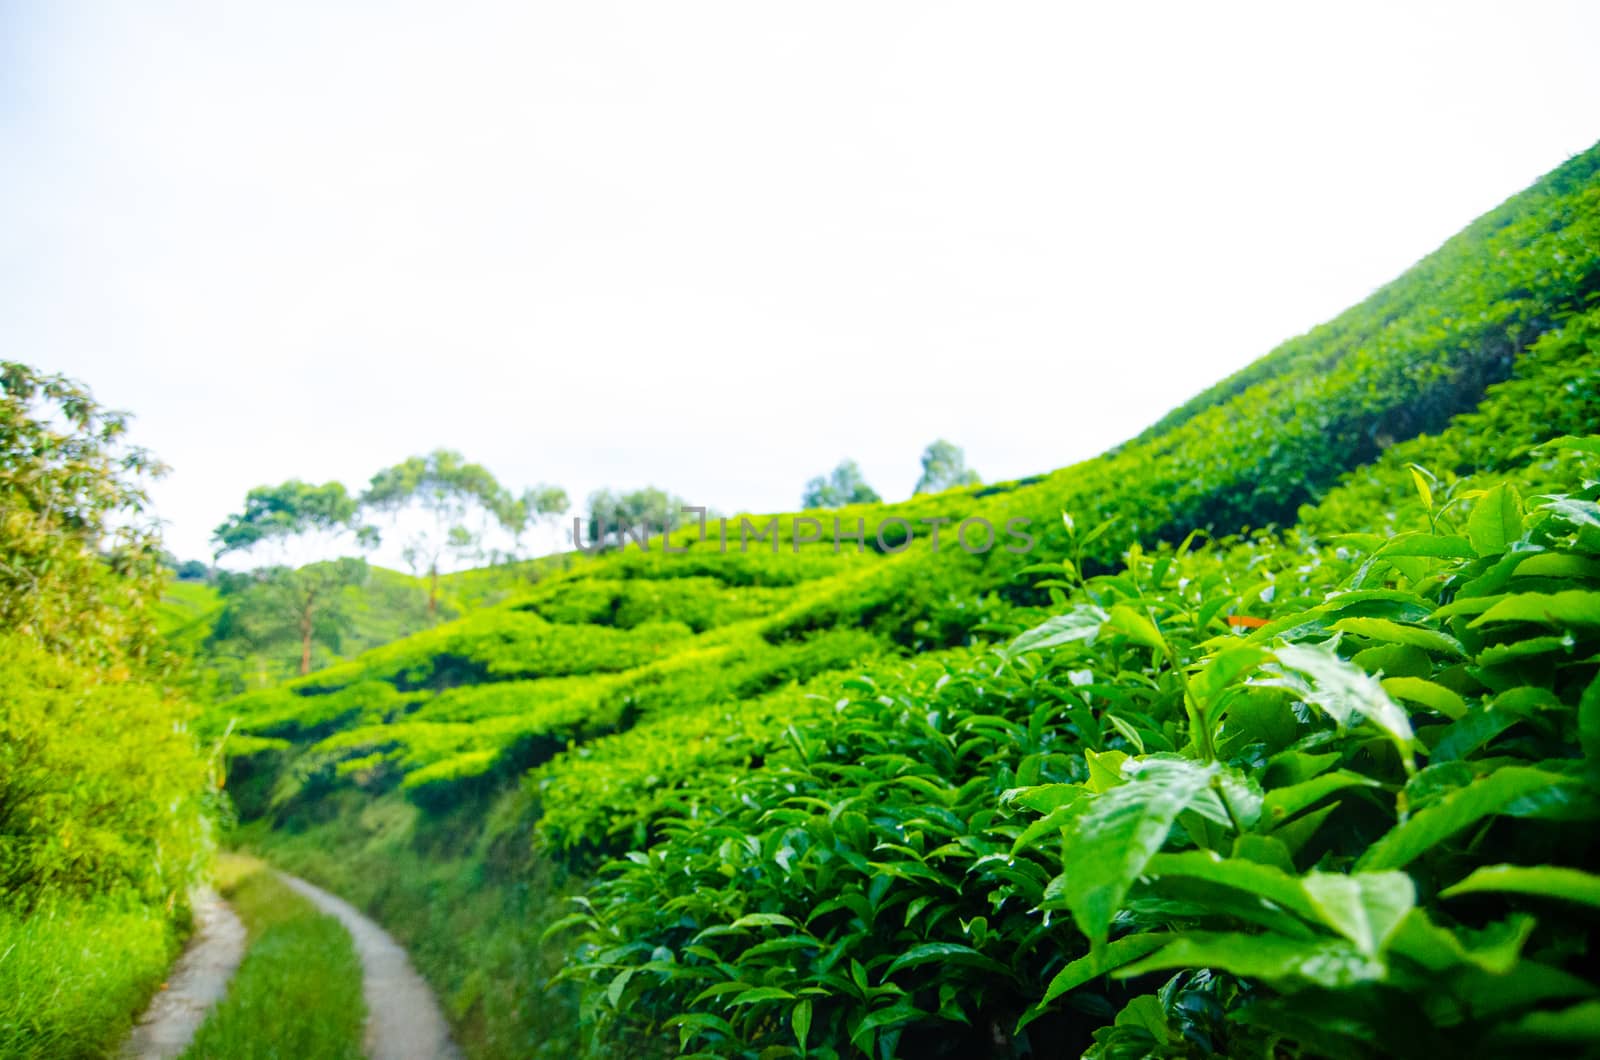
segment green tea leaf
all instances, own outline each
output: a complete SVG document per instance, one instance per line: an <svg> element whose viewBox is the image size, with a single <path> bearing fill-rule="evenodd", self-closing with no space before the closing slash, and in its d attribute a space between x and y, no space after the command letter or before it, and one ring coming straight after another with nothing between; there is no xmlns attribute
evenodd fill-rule
<svg viewBox="0 0 1600 1060"><path fill-rule="evenodd" d="M900 999L885 1007L874 1011L864 1018L851 1034L851 1042L864 1052L871 1053L871 1038L879 1028L902 1023L909 1023L926 1017L926 1013L919 1009L910 1000Z"/></svg>
<svg viewBox="0 0 1600 1060"><path fill-rule="evenodd" d="M1394 536L1374 554L1374 558L1390 559L1399 558L1475 559L1477 554L1466 538L1453 535L1437 535L1426 532L1416 532Z"/></svg>
<svg viewBox="0 0 1600 1060"><path fill-rule="evenodd" d="M1135 643L1164 653L1168 647L1155 623L1147 616L1129 606L1120 604L1112 607L1107 625L1113 631L1123 634Z"/></svg>
<svg viewBox="0 0 1600 1060"><path fill-rule="evenodd" d="M1045 901L1067 906L1083 933L1096 945L1105 944L1111 922L1131 886L1163 844L1176 819L1210 783L1218 767L1176 758L1145 758L1128 762L1132 780L1092 798L1064 837L1062 849L1063 873L1048 885Z"/></svg>
<svg viewBox="0 0 1600 1060"><path fill-rule="evenodd" d="M1503 710L1474 710L1449 726L1433 746L1430 761L1435 765L1464 759L1499 734L1522 720L1517 714Z"/></svg>
<svg viewBox="0 0 1600 1060"><path fill-rule="evenodd" d="M1360 774L1346 770L1338 770L1289 786L1272 789L1265 794L1263 801L1263 812L1268 821L1275 823L1283 821L1334 792L1354 787L1382 787L1378 781Z"/></svg>
<svg viewBox="0 0 1600 1060"><path fill-rule="evenodd" d="M1516 576L1593 580L1600 580L1600 563L1588 557L1559 552L1542 552L1528 555L1517 564L1514 572Z"/></svg>
<svg viewBox="0 0 1600 1060"><path fill-rule="evenodd" d="M1540 623L1555 626L1600 626L1600 592L1570 590L1551 594L1537 593L1514 594L1502 599L1472 621L1470 625L1475 627L1494 622L1516 621Z"/></svg>
<svg viewBox="0 0 1600 1060"><path fill-rule="evenodd" d="M1600 456L1600 437L1583 437L1568 435L1564 435L1543 443L1538 449L1565 450L1581 452L1591 455Z"/></svg>
<svg viewBox="0 0 1600 1060"><path fill-rule="evenodd" d="M904 953L889 965L884 974L891 975L897 971L936 961L973 965L1005 975L1011 974L1005 966L964 944L936 942L917 945Z"/></svg>
<svg viewBox="0 0 1600 1060"><path fill-rule="evenodd" d="M1254 935L1234 933L1196 932L1182 935L1157 952L1114 973L1116 978L1130 978L1150 972L1175 968L1207 968L1276 983L1304 982L1335 989L1381 980L1386 972L1383 962L1363 953L1347 941L1330 939L1313 943L1272 934Z"/></svg>
<svg viewBox="0 0 1600 1060"><path fill-rule="evenodd" d="M1349 617L1341 619L1332 626L1334 630L1388 643L1408 645L1450 655L1456 658L1465 658L1466 653L1458 641L1444 633L1423 627L1407 625L1380 618Z"/></svg>
<svg viewBox="0 0 1600 1060"><path fill-rule="evenodd" d="M1523 1016L1498 1032L1497 1038L1519 1040L1594 1044L1600 1042L1600 1001L1587 1001L1556 1011L1535 1011Z"/></svg>
<svg viewBox="0 0 1600 1060"><path fill-rule="evenodd" d="M1145 874L1154 877L1174 876L1198 879L1252 894L1312 921L1318 920L1320 915L1299 878L1268 865L1234 858L1225 859L1213 852L1201 850L1175 854L1159 854L1151 859Z"/></svg>
<svg viewBox="0 0 1600 1060"><path fill-rule="evenodd" d="M1578 714L1578 724L1580 745L1591 769L1600 768L1600 675L1597 675L1586 688L1580 699Z"/></svg>
<svg viewBox="0 0 1600 1060"><path fill-rule="evenodd" d="M1422 909L1411 909L1389 940L1388 952L1405 956L1432 972L1443 972L1464 965L1471 965L1493 975L1505 975L1517 964L1524 946L1538 923L1532 916L1518 914L1480 930L1458 929L1461 934L1433 923Z"/></svg>
<svg viewBox="0 0 1600 1060"><path fill-rule="evenodd" d="M1407 764L1411 764L1414 735L1407 714L1387 696L1379 680L1337 655L1330 646L1284 645L1274 652L1285 675L1281 680L1266 682L1288 688L1344 726L1357 716L1367 719L1390 736Z"/></svg>
<svg viewBox="0 0 1600 1060"><path fill-rule="evenodd" d="M1429 474L1417 464L1410 464L1409 469L1413 483L1425 509L1431 512L1434 506L1433 497L1429 480Z"/></svg>
<svg viewBox="0 0 1600 1060"><path fill-rule="evenodd" d="M775 1000L795 1000L795 995L786 990L775 987L759 987L746 990L734 996L727 1004L737 1006Z"/></svg>
<svg viewBox="0 0 1600 1060"><path fill-rule="evenodd" d="M1392 677L1381 679L1382 688L1393 697L1419 703L1453 720L1461 718L1467 711L1466 702L1459 694L1450 689L1431 681L1416 677Z"/></svg>
<svg viewBox="0 0 1600 1060"><path fill-rule="evenodd" d="M1020 1030L1044 1012L1049 1003L1071 990L1148 954L1173 939L1170 933L1140 933L1116 939L1065 966L1050 982L1041 1000L1028 1010L1017 1024L1016 1031Z"/></svg>
<svg viewBox="0 0 1600 1060"><path fill-rule="evenodd" d="M1523 513L1521 501L1515 487L1507 483L1500 483L1491 488L1474 505L1468 519L1467 536L1479 556L1499 555L1507 551L1509 545L1521 538Z"/></svg>
<svg viewBox="0 0 1600 1060"><path fill-rule="evenodd" d="M1390 936L1415 904L1415 887L1410 877L1403 872L1385 871L1350 874L1313 872L1303 879L1303 886L1322 922L1352 941L1362 954L1374 957L1381 953Z"/></svg>
<svg viewBox="0 0 1600 1060"><path fill-rule="evenodd" d="M1569 782L1567 777L1532 768L1512 766L1500 769L1443 798L1417 813L1382 837L1357 862L1357 868L1364 870L1400 869L1452 835L1486 817L1500 812L1518 799Z"/></svg>
<svg viewBox="0 0 1600 1060"><path fill-rule="evenodd" d="M769 913L755 913L743 916L734 921L729 927L735 930L767 926L800 927L793 919L783 914Z"/></svg>
<svg viewBox="0 0 1600 1060"><path fill-rule="evenodd" d="M1600 503L1564 496L1557 498L1542 506L1543 510L1549 511L1561 521L1575 528L1600 528Z"/></svg>
<svg viewBox="0 0 1600 1060"><path fill-rule="evenodd" d="M629 967L624 969L615 976L609 985L606 992L607 998L613 1007L620 1005L621 999L628 983L637 969Z"/></svg>
<svg viewBox="0 0 1600 1060"><path fill-rule="evenodd" d="M1522 866L1503 864L1480 867L1464 880L1440 892L1440 897L1452 897L1463 894L1486 892L1508 892L1558 898L1600 908L1600 877L1575 869L1553 866Z"/></svg>
<svg viewBox="0 0 1600 1060"><path fill-rule="evenodd" d="M679 1028L680 1049L687 1050L687 1043L698 1034L710 1030L731 1039L736 1037L733 1027L724 1018L708 1013L688 1013L673 1017L666 1021L666 1026Z"/></svg>
<svg viewBox="0 0 1600 1060"><path fill-rule="evenodd" d="M1038 626L1021 634L1013 640L1006 650L1008 655L1014 657L1028 652L1045 650L1078 641L1092 642L1109 616L1105 611L1093 605L1082 605L1064 614L1053 616Z"/></svg>
<svg viewBox="0 0 1600 1060"><path fill-rule="evenodd" d="M802 1053L806 1051L812 1019L812 1001L808 998L798 1001L792 1011L791 1020L797 1043Z"/></svg>

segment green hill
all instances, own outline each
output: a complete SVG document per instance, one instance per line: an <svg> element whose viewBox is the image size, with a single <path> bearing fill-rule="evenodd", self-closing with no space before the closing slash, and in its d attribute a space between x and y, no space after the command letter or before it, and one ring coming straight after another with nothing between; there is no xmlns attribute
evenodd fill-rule
<svg viewBox="0 0 1600 1060"><path fill-rule="evenodd" d="M1600 149L1593 149L1480 219L1370 299L1273 351L1101 458L1029 479L879 505L751 519L775 532L754 542L689 528L596 556L572 555L520 572L461 576L463 616L209 708L205 730L230 736L230 783L246 843L366 905L407 941L479 1055L837 1055L1348 1056L1590 1051L1600 1043L1594 980L1596 770L1600 768L1600 535ZM834 543L835 518L865 541ZM1019 387L1044 370L1017 366Z"/></svg>

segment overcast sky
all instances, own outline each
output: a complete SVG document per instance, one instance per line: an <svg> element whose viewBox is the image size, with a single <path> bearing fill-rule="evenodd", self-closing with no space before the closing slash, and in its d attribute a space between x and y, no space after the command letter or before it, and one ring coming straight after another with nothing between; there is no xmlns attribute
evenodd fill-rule
<svg viewBox="0 0 1600 1060"><path fill-rule="evenodd" d="M948 436L991 481L1057 468L1122 441L1195 392L1370 293L1476 216L1600 138L1600 4L1293 4L659 3L19 3L0 0L0 354L84 379L103 401L136 413L135 436L175 468L155 494L176 553L202 557L210 530L257 484L295 477L360 485L379 467L440 445L459 449L515 487L550 480L572 492L653 484L726 511L793 508L806 479L852 456L888 499L909 495L926 442Z"/></svg>

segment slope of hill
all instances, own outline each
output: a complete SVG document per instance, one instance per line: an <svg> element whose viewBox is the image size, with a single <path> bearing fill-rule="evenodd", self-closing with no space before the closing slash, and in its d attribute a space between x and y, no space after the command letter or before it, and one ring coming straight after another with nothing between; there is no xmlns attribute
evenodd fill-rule
<svg viewBox="0 0 1600 1060"><path fill-rule="evenodd" d="M778 517L770 537L750 545L686 528L650 545L545 566L537 582L435 628L211 709L209 730L234 729L231 786L248 842L372 909L410 944L480 1055L570 1054L579 1041L594 1054L871 1055L1396 1055L1593 1044L1592 921L1562 902L1597 904L1588 826L1600 804L1590 785L1600 553L1594 472L1600 409L1600 148L1494 210L1360 306L1269 354L1106 456L1043 477L883 505ZM864 548L833 542L834 521L863 523Z"/></svg>
<svg viewBox="0 0 1600 1060"><path fill-rule="evenodd" d="M475 607L523 589L548 563L541 561L513 566L501 565L443 577L437 614L428 613L426 583L411 575L369 564L363 581L340 589L338 639L320 638L313 644L313 666L327 667L455 617ZM270 644L257 643L247 636L228 633L230 597L209 581L173 580L167 586L154 617L166 640L189 661L189 684L200 694L216 698L275 684L295 676L299 662L299 641L292 637Z"/></svg>

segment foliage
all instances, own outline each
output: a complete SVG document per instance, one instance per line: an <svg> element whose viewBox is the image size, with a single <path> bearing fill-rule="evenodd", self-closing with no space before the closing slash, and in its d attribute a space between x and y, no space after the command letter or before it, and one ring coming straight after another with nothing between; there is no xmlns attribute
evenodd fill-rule
<svg viewBox="0 0 1600 1060"><path fill-rule="evenodd" d="M483 539L491 521L515 529L526 524L527 509L519 508L489 471L481 465L469 463L458 453L440 448L423 457L413 457L375 474L359 501L362 507L394 516L409 509L418 509L432 524L414 531L405 543L404 553L415 574L427 573L429 581L429 612L437 608L441 565L449 556L459 563L480 557Z"/></svg>
<svg viewBox="0 0 1600 1060"><path fill-rule="evenodd" d="M261 574L220 572L214 585L178 582L169 584L155 615L168 643L186 664L177 677L195 698L217 700L289 679L299 674L300 650L288 650L282 609L272 610L259 599L241 603L239 593L260 593ZM312 644L312 669L333 665L457 615L464 605L452 579L443 579L436 614L427 612L427 585L406 574L367 564L362 577L339 588L327 607L318 609ZM292 628L295 649L299 649L297 629ZM268 628L252 628L258 622Z"/></svg>
<svg viewBox="0 0 1600 1060"><path fill-rule="evenodd" d="M205 763L195 757L192 738L173 724L178 711L151 685L106 678L66 662L16 634L0 635L0 903L25 911L51 893L92 894L128 891L155 905L181 900L206 851L197 825Z"/></svg>
<svg viewBox="0 0 1600 1060"><path fill-rule="evenodd" d="M977 473L965 466L965 454L961 448L941 438L930 444L921 456L922 473L914 489L914 494L940 493L953 488L981 484L981 478Z"/></svg>
<svg viewBox="0 0 1600 1060"><path fill-rule="evenodd" d="M234 643L241 652L254 655L273 655L289 644L298 656L298 672L305 675L311 671L314 645L320 643L337 653L343 636L349 632L354 622L346 607L351 597L340 590L361 587L368 577L367 563L355 557L295 567L262 568L242 577L226 575L218 581L223 603L209 641L213 647Z"/></svg>
<svg viewBox="0 0 1600 1060"><path fill-rule="evenodd" d="M151 611L161 587L161 552L155 527L145 516L147 480L165 470L146 450L126 444L127 416L100 407L86 388L62 376L45 374L18 362L0 361L0 539L4 544L4 562L0 564L0 627L37 639L51 649L93 661L145 658L151 646Z"/></svg>
<svg viewBox="0 0 1600 1060"><path fill-rule="evenodd" d="M1600 484L1535 506L1526 516L1512 486L1477 494L1460 521L1481 526L1491 511L1514 513L1515 533L1474 545L1443 527L1276 572L1277 602L1247 637L1227 617L1262 606L1248 579L1274 559L1258 544L1223 554L1132 556L1126 571L1085 581L1067 603L1088 619L1074 638L1019 637L1014 648L857 680L837 710L792 727L760 768L712 775L677 798L695 811L666 815L662 840L640 855L605 866L580 919L591 933L572 972L591 981L588 1016L613 1041L667 1030L720 1055L804 1047L802 1021L821 1055L843 1049L1007 1055L1066 1046L1105 1056L1121 1042L1193 1040L1186 1011L1206 1012L1205 1048L1221 1055L1468 1055L1482 1042L1562 1041L1538 1031L1541 1005L1587 999L1578 925L1555 909L1514 896L1590 894L1596 852L1572 830L1600 812L1580 746L1600 627L1600 540L1585 532ZM1126 991L1157 989L1194 1002L1172 1003L1081 1042L1082 1013L1143 1005ZM1514 897L1465 906L1451 896L1494 891L1484 873L1504 863L1567 867L1502 887ZM1428 1026L1396 1027L1382 1014L1396 1005L1427 1013ZM1076 990L1077 1020L1056 1000Z"/></svg>
<svg viewBox="0 0 1600 1060"><path fill-rule="evenodd" d="M366 563L349 558L308 564L277 562L242 576L223 575L218 584L225 601L211 640L241 640L253 654L269 654L279 643L290 642L299 647L299 672L306 675L311 670L313 642L321 641L337 649L339 637L352 623L342 606L347 597L339 591L366 581ZM229 517L213 534L218 557L233 552L286 551L315 537L331 545L350 532L369 545L376 539L370 527L356 526L357 506L341 483L331 482L319 487L292 480L276 487L257 487L248 493L244 510Z"/></svg>
<svg viewBox="0 0 1600 1060"><path fill-rule="evenodd" d="M592 493L588 499L588 525L583 535L588 547L578 540L576 526L572 540L575 546L597 548L603 545L625 546L631 541L642 544L667 528L675 528L683 522L684 500L654 486L627 492L620 492L604 489Z"/></svg>
<svg viewBox="0 0 1600 1060"><path fill-rule="evenodd" d="M336 534L354 528L358 506L340 482L329 482L317 487L295 479L274 487L255 487L248 492L243 510L228 517L212 534L218 557L233 552L247 552L264 546L283 545L310 534Z"/></svg>
<svg viewBox="0 0 1600 1060"><path fill-rule="evenodd" d="M555 519L569 509L571 503L564 489L553 485L542 484L526 489L509 503L502 521L513 537L513 558L522 551L522 537L534 526L547 520Z"/></svg>
<svg viewBox="0 0 1600 1060"><path fill-rule="evenodd" d="M805 509L836 508L858 504L876 504L882 499L865 481L860 468L854 460L844 460L827 476L819 476L808 481L802 496L801 507Z"/></svg>

